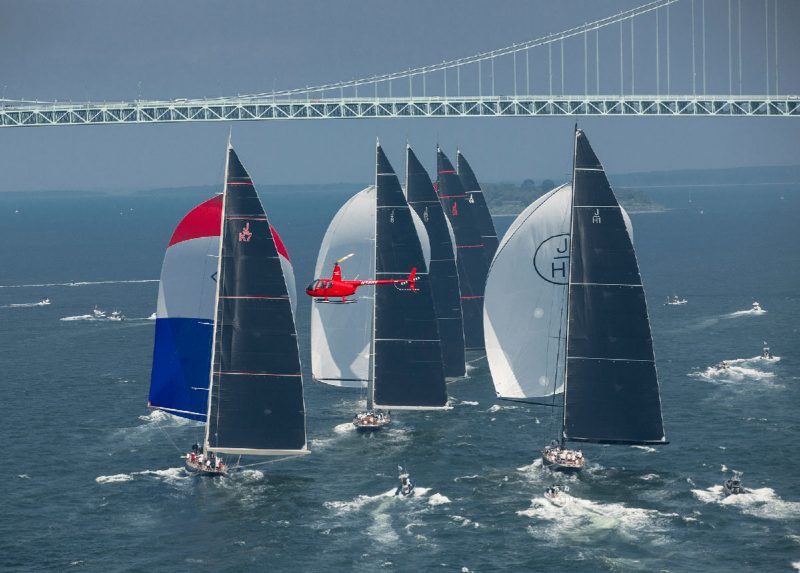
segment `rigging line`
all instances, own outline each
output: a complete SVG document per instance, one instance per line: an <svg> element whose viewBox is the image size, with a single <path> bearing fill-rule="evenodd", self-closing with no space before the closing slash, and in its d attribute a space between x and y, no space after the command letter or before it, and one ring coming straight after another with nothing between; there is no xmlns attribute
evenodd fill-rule
<svg viewBox="0 0 800 573"><path fill-rule="evenodd" d="M599 28L595 33L596 41L595 49L596 53L596 94L599 95L600 91L600 76L599 72L600 62L599 37Z"/></svg>
<svg viewBox="0 0 800 573"><path fill-rule="evenodd" d="M671 93L670 76L670 11L670 6L667 6L666 13L667 18L666 25L666 33L667 71L667 90L668 94Z"/></svg>
<svg viewBox="0 0 800 573"><path fill-rule="evenodd" d="M531 95L530 80L530 71L529 56L530 50L526 50L526 90L528 95Z"/></svg>
<svg viewBox="0 0 800 573"><path fill-rule="evenodd" d="M513 54L513 76L514 74L513 83L513 91L515 98L517 95L517 56L515 51Z"/></svg>
<svg viewBox="0 0 800 573"><path fill-rule="evenodd" d="M695 37L695 0L691 0L691 30L692 40L691 44L692 48L692 94L696 96L696 70Z"/></svg>
<svg viewBox="0 0 800 573"><path fill-rule="evenodd" d="M702 62L703 74L702 78L703 82L703 92L704 96L707 92L706 87L706 42L705 19L705 0L701 0L701 17L702 39Z"/></svg>
<svg viewBox="0 0 800 573"><path fill-rule="evenodd" d="M548 59L549 81L549 95L551 96L553 95L552 88L552 48L550 44L548 44Z"/></svg>
<svg viewBox="0 0 800 573"><path fill-rule="evenodd" d="M620 96L624 96L624 70L623 66L624 62L623 57L623 25L621 21L619 28L620 36Z"/></svg>
<svg viewBox="0 0 800 573"><path fill-rule="evenodd" d="M779 85L778 62L778 0L775 0L774 7L774 42L775 46L774 59L774 68L775 90L776 96L779 92Z"/></svg>
<svg viewBox="0 0 800 573"><path fill-rule="evenodd" d="M741 4L741 0L738 0L738 61L739 91L739 95L742 95L742 48L741 35L742 31L741 26L742 17Z"/></svg>
<svg viewBox="0 0 800 573"><path fill-rule="evenodd" d="M169 434L161 425L160 421L157 417L155 421L156 423L156 427L162 432L177 451L183 454L183 450L178 446Z"/></svg>
<svg viewBox="0 0 800 573"><path fill-rule="evenodd" d="M627 10L557 33L552 33L526 42L476 54L468 57L445 61L439 64L411 68L404 71L366 77L358 79L331 83L303 88L297 88L277 91L273 94L280 97L309 92L319 92L323 90L344 87L353 87L359 84L388 81L413 75L419 75L438 70L476 62L510 54L514 52L553 43L582 34L586 30L594 30L637 17L672 4L680 0L654 0L646 4ZM238 97L236 98L259 98L271 95L271 93L258 93Z"/></svg>
<svg viewBox="0 0 800 573"><path fill-rule="evenodd" d="M564 43L563 38L560 43L560 56L561 74L560 72L561 80L561 95L563 96L565 92L564 83Z"/></svg>
<svg viewBox="0 0 800 573"><path fill-rule="evenodd" d="M765 14L765 68L766 90L766 95L769 95L770 82L769 71L769 7L768 0L764 0Z"/></svg>
<svg viewBox="0 0 800 573"><path fill-rule="evenodd" d="M587 33L585 30L583 35L584 45L584 95L588 98L588 54Z"/></svg>
<svg viewBox="0 0 800 573"><path fill-rule="evenodd" d="M660 48L659 25L659 11L655 11L656 21L656 83L656 94L660 96L660 53L659 48Z"/></svg>
<svg viewBox="0 0 800 573"><path fill-rule="evenodd" d="M635 94L635 73L634 58L635 54L634 41L634 21L632 18L630 21L631 45L631 94Z"/></svg>
<svg viewBox="0 0 800 573"><path fill-rule="evenodd" d="M728 93L732 95L732 27L732 0L728 0L728 34L729 68L729 89Z"/></svg>

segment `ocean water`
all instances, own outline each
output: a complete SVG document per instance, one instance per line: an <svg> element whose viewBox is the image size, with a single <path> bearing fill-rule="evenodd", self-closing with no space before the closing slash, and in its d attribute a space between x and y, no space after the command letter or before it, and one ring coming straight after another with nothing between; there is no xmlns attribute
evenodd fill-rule
<svg viewBox="0 0 800 573"><path fill-rule="evenodd" d="M0 194L0 333L2 462L0 466L0 570L7 571L376 571L653 571L787 571L800 568L800 465L798 459L800 388L800 224L800 187L662 190L650 195L671 209L665 213L633 214L636 248L648 297L669 445L657 448L587 445L588 468L580 477L556 478L536 462L538 449L558 434L558 416L546 409L497 401L484 358L473 354L469 378L449 385L453 409L437 413L396 413L393 429L371 436L354 434L348 423L359 404L359 392L335 389L305 379L311 456L246 469L223 480L186 477L179 457L202 433L199 425L146 410L148 391L157 283L164 247L179 217L206 197L207 190L111 195L71 193ZM298 286L311 280L318 245L333 213L358 186L264 191L261 196L294 261ZM415 497L393 498L398 464L408 468L418 483ZM302 298L298 314L301 349L308 375L310 301ZM725 499L720 486L732 469L740 470L751 494ZM555 507L542 496L545 488L558 480L571 486L565 506ZM94 307L124 312L125 322L87 319ZM689 299L685 306L664 306L664 298L675 293ZM781 360L758 361L763 340ZM768 312L758 315L746 312L757 299ZM735 361L727 373L713 368L722 359ZM513 220L503 216L495 221L501 233ZM50 306L30 306L48 296Z"/></svg>

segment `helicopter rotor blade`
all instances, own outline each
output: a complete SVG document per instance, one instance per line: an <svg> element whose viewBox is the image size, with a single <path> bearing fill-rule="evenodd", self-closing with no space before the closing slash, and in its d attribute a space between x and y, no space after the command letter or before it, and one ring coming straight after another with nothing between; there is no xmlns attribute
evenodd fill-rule
<svg viewBox="0 0 800 573"><path fill-rule="evenodd" d="M344 256L337 260L336 262L339 263L343 262L353 256L354 256L354 253L350 253L350 254Z"/></svg>

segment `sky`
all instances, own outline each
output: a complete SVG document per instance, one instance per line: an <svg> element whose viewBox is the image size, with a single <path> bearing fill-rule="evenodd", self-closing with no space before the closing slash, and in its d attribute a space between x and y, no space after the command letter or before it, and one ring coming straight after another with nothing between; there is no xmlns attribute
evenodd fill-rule
<svg viewBox="0 0 800 573"><path fill-rule="evenodd" d="M431 0L311 2L175 0L167 2L0 0L0 97L12 99L103 101L229 96L321 84L436 63L529 40L643 4L646 0L480 0ZM482 181L565 179L571 164L573 117L290 121L18 128L0 128L0 191L76 189L132 189L213 184L221 181L227 135L231 127L234 145L257 184L369 182L374 178L374 143L378 137L397 171L402 172L406 141L431 171L437 142L453 158L459 146ZM738 4L742 5L742 92L775 93L775 11L777 7L778 89L782 94L800 94L800 34L800 1L779 0L681 0L670 8L670 85L672 93L692 93L691 8L695 10L695 92L712 94L739 93ZM800 118L603 118L577 118L609 173L666 170L799 164ZM635 21L632 65L629 23L623 26L624 93L642 93L655 93L657 63L660 93L666 92L666 16L661 11L657 36L654 13ZM584 43L581 37L565 42L564 84L567 94L596 90L594 41L600 44L600 93L619 93L620 25L614 25L586 38L588 69L584 70ZM548 48L537 48L528 54L534 94L548 94ZM511 59L497 60L496 94L513 94ZM560 46L553 46L554 91L561 91ZM463 70L464 91L476 83L475 69ZM428 78L430 94L442 89L442 75ZM518 91L531 77L517 70ZM705 75L702 69L702 29L706 44ZM730 4L732 31L729 61L728 8ZM488 91L488 71L483 71L484 94ZM393 86L398 96L407 86Z"/></svg>

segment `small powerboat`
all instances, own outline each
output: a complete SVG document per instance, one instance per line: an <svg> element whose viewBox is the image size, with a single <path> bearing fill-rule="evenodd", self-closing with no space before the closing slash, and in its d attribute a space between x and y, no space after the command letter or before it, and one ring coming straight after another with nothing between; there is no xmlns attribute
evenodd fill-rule
<svg viewBox="0 0 800 573"><path fill-rule="evenodd" d="M116 321L122 321L126 318L125 317L120 311L116 310L114 310L111 314L107 316L108 321L109 320Z"/></svg>
<svg viewBox="0 0 800 573"><path fill-rule="evenodd" d="M365 432L379 430L391 423L391 418L389 413L380 410L376 411L369 410L369 411L357 414L353 419L352 423L358 431Z"/></svg>
<svg viewBox="0 0 800 573"><path fill-rule="evenodd" d="M93 317L98 319L102 318L106 318L106 312L102 310L95 306L93 310Z"/></svg>
<svg viewBox="0 0 800 573"><path fill-rule="evenodd" d="M51 302L49 298L45 298L43 299L37 303L40 306L50 305L51 303Z"/></svg>
<svg viewBox="0 0 800 573"><path fill-rule="evenodd" d="M751 312L756 312L765 312L764 311L759 302L755 301L752 304Z"/></svg>
<svg viewBox="0 0 800 573"><path fill-rule="evenodd" d="M565 485L557 484L548 487L545 491L544 497L556 505L562 505L566 502L567 498L566 493L569 492L569 487Z"/></svg>
<svg viewBox="0 0 800 573"><path fill-rule="evenodd" d="M724 483L724 488L726 495L736 495L748 493L748 490L742 485L741 478L741 472L734 471L734 475L728 479Z"/></svg>
<svg viewBox="0 0 800 573"><path fill-rule="evenodd" d="M773 360L774 356L771 354L769 346L767 346L765 341L763 348L761 357L759 358L766 360Z"/></svg>
<svg viewBox="0 0 800 573"><path fill-rule="evenodd" d="M398 466L400 473L398 477L400 483L397 488L394 495L396 496L401 495L405 497L412 495L415 487L415 481L411 478L409 473L404 471L403 468Z"/></svg>
<svg viewBox="0 0 800 573"><path fill-rule="evenodd" d="M665 304L668 305L682 305L687 304L688 300L684 298L681 298L676 295L675 295L671 297L668 296Z"/></svg>

